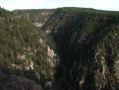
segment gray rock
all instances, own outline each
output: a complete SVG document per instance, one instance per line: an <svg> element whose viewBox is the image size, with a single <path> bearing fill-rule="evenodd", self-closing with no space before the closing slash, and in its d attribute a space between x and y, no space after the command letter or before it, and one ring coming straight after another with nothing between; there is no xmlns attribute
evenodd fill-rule
<svg viewBox="0 0 119 90"><path fill-rule="evenodd" d="M7 77L0 69L0 90L42 90L41 86L34 81L32 80L30 80L26 78L18 76L13 76Z"/></svg>

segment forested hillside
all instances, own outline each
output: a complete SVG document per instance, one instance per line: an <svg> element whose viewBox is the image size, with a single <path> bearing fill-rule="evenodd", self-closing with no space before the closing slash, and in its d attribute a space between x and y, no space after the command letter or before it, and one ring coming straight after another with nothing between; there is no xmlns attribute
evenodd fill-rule
<svg viewBox="0 0 119 90"><path fill-rule="evenodd" d="M0 8L0 82L0 89L3 90L118 90L119 88L119 12L113 11L105 11L92 9L78 8L71 7L69 8L62 8L47 10L20 10L8 11L4 9Z"/></svg>
<svg viewBox="0 0 119 90"><path fill-rule="evenodd" d="M50 33L50 35L54 38L59 58L60 58L60 62L57 68L56 67L55 79L57 87L56 86L55 90L104 90L117 90L119 89L118 84L119 86L119 68L118 64L119 52L119 12L103 11L99 11L92 9L69 8L68 8L59 8L49 19L42 28L42 30L46 30L45 31Z"/></svg>
<svg viewBox="0 0 119 90"><path fill-rule="evenodd" d="M4 72L7 76L8 77L12 77L12 75L19 76L33 80L38 83L44 88L45 86L45 82L51 80L52 78L52 69L50 64L53 63L54 63L55 53L53 52L54 46L50 37L43 32L39 29L34 26L32 22L21 17L22 18L16 18L16 16L13 12L9 12L1 8L0 11L0 67L1 73ZM22 89L22 87L19 89L17 86L15 90L20 90ZM12 85L10 90L13 90L14 86L13 87ZM53 54L51 55L49 55L51 52L51 50ZM3 90L4 86L0 88ZM10 88L6 86L7 90ZM5 79L6 83L8 82ZM1 77L0 81L2 79ZM30 90L32 90L31 88ZM33 90L35 90L34 88Z"/></svg>
<svg viewBox="0 0 119 90"><path fill-rule="evenodd" d="M47 20L50 16L51 15L54 13L55 9L39 9L41 10L37 9L28 9L24 10L17 10L11 11L15 14L13 15L16 15L16 18L23 18L30 21L31 22L37 27L42 27Z"/></svg>

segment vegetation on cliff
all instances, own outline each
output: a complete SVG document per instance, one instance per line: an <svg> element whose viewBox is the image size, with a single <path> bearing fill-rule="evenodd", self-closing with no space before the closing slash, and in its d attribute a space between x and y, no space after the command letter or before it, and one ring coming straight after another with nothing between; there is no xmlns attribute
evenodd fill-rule
<svg viewBox="0 0 119 90"><path fill-rule="evenodd" d="M0 8L0 70L8 77L14 75L17 77L19 76L33 80L41 85L45 89L44 87L48 85L52 86L52 82L54 82L52 89L57 90L119 90L119 59L118 61L119 55L119 12L111 11L106 11L91 9L80 8L76 8L70 7L72 8L60 8L52 10L17 10L10 12ZM42 24L39 29L37 25ZM47 80L52 81L47 83L46 82ZM38 23L35 26L34 23Z"/></svg>
<svg viewBox="0 0 119 90"><path fill-rule="evenodd" d="M1 8L0 9L0 69L8 75L15 75L24 77L34 80L39 83L43 86L45 85L45 81L52 79L52 75L51 70L52 70L49 64L48 59L48 47L52 48L54 47L52 41L48 35L47 35L38 28L35 27L32 22L21 17L22 18L17 18L15 14L12 12L7 11Z"/></svg>
<svg viewBox="0 0 119 90"><path fill-rule="evenodd" d="M69 8L60 8L55 11L55 12L49 19L42 28L42 30L48 31L55 41L58 54L58 55L60 59L58 67L57 65L55 77L57 87L56 90L98 90L107 90L107 89L111 90L115 89L115 90L119 89L118 84L119 84L118 77L119 79L118 64L119 46L118 48L119 42L119 12L109 11L100 11L92 9ZM57 88L60 87L59 89Z"/></svg>

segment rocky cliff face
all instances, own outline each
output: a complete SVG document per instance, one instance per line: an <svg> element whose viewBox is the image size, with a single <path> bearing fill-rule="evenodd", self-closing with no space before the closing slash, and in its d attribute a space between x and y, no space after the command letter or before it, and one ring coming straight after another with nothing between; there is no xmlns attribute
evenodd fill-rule
<svg viewBox="0 0 119 90"><path fill-rule="evenodd" d="M117 12L113 12L97 11L92 9L86 10L87 9L69 8L66 8L62 9L58 9L49 19L42 28L43 31L49 32L55 41L58 54L59 58L59 64L56 69L55 78L55 82L56 86L55 90L108 90L106 89L113 90L117 90L119 89L118 84L119 86L118 79L118 74L119 76L118 67L118 56L119 52L118 51L119 29L118 24L119 26L119 13Z"/></svg>
<svg viewBox="0 0 119 90"><path fill-rule="evenodd" d="M3 90L42 90L41 86L37 84L37 83L32 80L30 80L26 78L18 76L9 76L4 73L0 70L0 81L1 81L0 85L0 89Z"/></svg>
<svg viewBox="0 0 119 90"><path fill-rule="evenodd" d="M119 88L119 28L119 12L115 12L99 11L92 9L68 8L59 8L55 10L20 10L9 12L4 10L0 10L0 53L0 85L1 89L6 90L10 89L19 90L23 89L24 90L28 89L31 90L64 90L118 90ZM21 87L17 86L20 85Z"/></svg>
<svg viewBox="0 0 119 90"><path fill-rule="evenodd" d="M52 40L47 34L40 30L40 27L35 26L34 23L34 22L41 21L37 23L45 22L45 21L49 16L47 15L50 15L48 11L44 11L40 12L35 16L35 15L32 17L31 13L28 14L30 15L26 17L26 13L21 13L19 14L15 12L9 12L1 8L0 9L0 70L6 72L3 74L1 74L0 78L4 77L4 75L7 77L4 82L5 83L0 82L1 88L1 90L42 90L39 88L39 84L42 88L42 89L46 89L46 83L52 83L52 79L53 79L55 65L56 59L57 56L55 51L53 50L55 49ZM41 15L43 20L37 20L41 18ZM35 20L33 19L35 18L36 18ZM34 20L34 21L32 21L32 19ZM37 24L38 26L40 25L38 24ZM20 86L17 85L21 84L20 85ZM6 85L6 89L5 87Z"/></svg>

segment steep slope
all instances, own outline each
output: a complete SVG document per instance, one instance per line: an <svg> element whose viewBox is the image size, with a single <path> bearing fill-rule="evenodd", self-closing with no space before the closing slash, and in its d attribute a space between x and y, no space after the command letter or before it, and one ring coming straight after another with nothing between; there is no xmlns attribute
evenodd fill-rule
<svg viewBox="0 0 119 90"><path fill-rule="evenodd" d="M55 41L58 54L59 58L60 59L59 64L56 69L55 78L55 82L56 86L55 90L118 90L119 88L119 60L119 29L119 12L115 12L99 11L93 9L89 9L69 8L58 8L54 13L48 20L42 28L45 31L51 35Z"/></svg>
<svg viewBox="0 0 119 90"><path fill-rule="evenodd" d="M51 15L53 14L55 10L51 9L32 9L26 10L28 9L24 10L16 10L12 11L16 16L16 18L23 18L30 21L31 22L37 27L42 27L43 25L47 20L50 16Z"/></svg>
<svg viewBox="0 0 119 90"><path fill-rule="evenodd" d="M7 76L7 74L3 73L0 69L0 82L1 80L0 85L0 90L42 90L41 86L35 82L36 81L30 80L28 79L23 77L17 76L13 75L15 76Z"/></svg>
<svg viewBox="0 0 119 90"><path fill-rule="evenodd" d="M119 88L119 46L119 12L110 12L98 10L91 9L75 8L59 8L55 10L18 10L10 12L0 8L0 82L0 89L6 90L10 89L19 90L23 89L28 90L26 89L33 90L42 90L40 89L47 90L52 89L52 84L54 90L118 90Z"/></svg>
<svg viewBox="0 0 119 90"><path fill-rule="evenodd" d="M56 58L56 55L53 49L54 49L54 45L52 41L48 35L47 35L39 29L34 26L30 20L25 19L21 17L22 18L16 18L16 15L13 13L0 8L0 68L1 72L2 72L10 78L13 78L12 74L13 75L17 76L12 80L17 83L27 82L27 81L32 83L32 81L24 79L25 78L27 78L33 80L38 83L44 88L45 88L45 84L48 80L52 80L53 73L52 66L50 65L54 65L55 61L54 58ZM23 79L24 80L20 82L16 77L19 77ZM7 85L7 82L10 84L11 81L6 81L5 85ZM18 90L17 88L20 88L20 86L13 90ZM29 85L28 83L27 88ZM12 85L11 85L12 87L14 86ZM12 79L7 79L10 80ZM2 77L1 75L0 77ZM0 84L1 86L1 82ZM4 86L3 84L2 86Z"/></svg>

